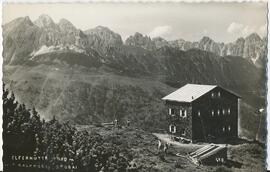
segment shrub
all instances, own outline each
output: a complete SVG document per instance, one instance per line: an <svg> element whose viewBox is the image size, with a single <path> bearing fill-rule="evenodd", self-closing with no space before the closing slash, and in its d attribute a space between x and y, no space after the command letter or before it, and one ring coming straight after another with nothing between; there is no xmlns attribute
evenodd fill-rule
<svg viewBox="0 0 270 172"><path fill-rule="evenodd" d="M55 119L55 117L51 120L47 122L41 119L34 107L31 111L25 107L25 105L17 102L13 93L10 94L3 86L3 139L4 163L9 163L5 157L13 154L18 155L46 155L53 169L57 162L58 161L52 157L65 157L74 159L79 171L83 172L86 171L93 171L91 172L100 171L126 171L130 161L132 158L128 150L127 146L120 141L113 142L109 139L105 139L99 134L94 132L90 133L86 131L77 131L74 126L70 125L68 122L62 123Z"/></svg>
<svg viewBox="0 0 270 172"><path fill-rule="evenodd" d="M183 169L183 167L180 160L177 160L175 163L175 168L179 168Z"/></svg>
<svg viewBox="0 0 270 172"><path fill-rule="evenodd" d="M217 172L231 172L233 171L223 166L219 167L214 171Z"/></svg>

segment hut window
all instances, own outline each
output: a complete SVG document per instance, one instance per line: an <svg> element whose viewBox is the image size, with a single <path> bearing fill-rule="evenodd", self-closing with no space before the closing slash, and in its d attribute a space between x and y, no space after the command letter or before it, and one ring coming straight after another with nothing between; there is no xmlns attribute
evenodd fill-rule
<svg viewBox="0 0 270 172"><path fill-rule="evenodd" d="M225 127L222 128L223 132L225 132Z"/></svg>
<svg viewBox="0 0 270 172"><path fill-rule="evenodd" d="M212 99L213 97L214 99L214 95L215 96L213 92L211 94Z"/></svg>
<svg viewBox="0 0 270 172"><path fill-rule="evenodd" d="M169 115L170 115L174 116L175 114L175 110L173 108L169 108Z"/></svg>
<svg viewBox="0 0 270 172"><path fill-rule="evenodd" d="M199 118L201 114L199 110L198 112L198 116Z"/></svg>
<svg viewBox="0 0 270 172"><path fill-rule="evenodd" d="M176 126L174 125L170 125L169 127L169 131L172 133L176 133Z"/></svg>
<svg viewBox="0 0 270 172"><path fill-rule="evenodd" d="M181 132L181 135L185 136L186 134L186 132L184 128Z"/></svg>
<svg viewBox="0 0 270 172"><path fill-rule="evenodd" d="M223 115L225 115L225 109L222 110Z"/></svg>
<svg viewBox="0 0 270 172"><path fill-rule="evenodd" d="M218 93L218 97L221 97L221 93L219 91Z"/></svg>
<svg viewBox="0 0 270 172"><path fill-rule="evenodd" d="M187 117L187 110L180 110L180 117L184 117L183 118Z"/></svg>
<svg viewBox="0 0 270 172"><path fill-rule="evenodd" d="M214 110L212 110L211 113L212 116L214 116Z"/></svg>
<svg viewBox="0 0 270 172"><path fill-rule="evenodd" d="M228 109L228 113L229 115L231 111L229 107Z"/></svg>
<svg viewBox="0 0 270 172"><path fill-rule="evenodd" d="M228 129L229 132L231 130L231 126L229 124Z"/></svg>
<svg viewBox="0 0 270 172"><path fill-rule="evenodd" d="M224 158L221 158L221 162L223 163L224 162Z"/></svg>
<svg viewBox="0 0 270 172"><path fill-rule="evenodd" d="M218 108L217 112L218 116L220 114L220 110Z"/></svg>

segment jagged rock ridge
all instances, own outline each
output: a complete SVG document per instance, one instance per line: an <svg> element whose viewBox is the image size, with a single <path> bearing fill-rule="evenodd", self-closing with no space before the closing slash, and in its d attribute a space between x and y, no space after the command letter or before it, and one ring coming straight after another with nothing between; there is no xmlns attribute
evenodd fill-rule
<svg viewBox="0 0 270 172"><path fill-rule="evenodd" d="M100 26L84 31L76 28L72 23L65 19L61 19L59 23L55 23L48 15L41 15L36 21L32 22L28 17L15 19L15 20L3 26L4 48L4 63L12 63L21 60L16 58L25 58L25 56L39 50L44 45L48 47L55 46L60 46L64 49L71 47L90 53L93 49L103 56L106 56L110 50L116 48L121 51L124 45L121 36L108 28ZM195 48L215 53L220 56L240 56L254 63L256 66L263 67L266 60L267 46L267 41L265 36L262 40L258 34L254 33L244 38L240 38L231 43L218 43L208 37L203 37L199 42L192 42L179 39L172 41L168 41L160 37L151 39L149 36L145 36L139 33L135 33L134 35L127 38L125 45L142 48L153 51L164 46L171 47L185 51Z"/></svg>

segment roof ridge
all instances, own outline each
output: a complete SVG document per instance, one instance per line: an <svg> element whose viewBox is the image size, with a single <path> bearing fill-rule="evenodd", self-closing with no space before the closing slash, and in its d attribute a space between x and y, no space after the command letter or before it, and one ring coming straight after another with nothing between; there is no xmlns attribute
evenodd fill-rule
<svg viewBox="0 0 270 172"><path fill-rule="evenodd" d="M215 88L219 87L220 88L239 98L241 98L239 95L218 85L211 85L197 84L193 84L187 83L187 84L183 86L175 91L162 98L162 100L166 100L180 102L190 103L204 95L209 92Z"/></svg>
<svg viewBox="0 0 270 172"><path fill-rule="evenodd" d="M194 84L189 84L189 83L187 84L173 92L166 96L161 99L163 100L167 100L183 102L187 102L189 103L197 99L203 95L207 93L213 89L217 87L217 85L212 85Z"/></svg>
<svg viewBox="0 0 270 172"><path fill-rule="evenodd" d="M210 85L210 84L192 84L192 83L187 83L186 85L199 85L199 86L218 86L218 85ZM185 86L185 85L184 85Z"/></svg>

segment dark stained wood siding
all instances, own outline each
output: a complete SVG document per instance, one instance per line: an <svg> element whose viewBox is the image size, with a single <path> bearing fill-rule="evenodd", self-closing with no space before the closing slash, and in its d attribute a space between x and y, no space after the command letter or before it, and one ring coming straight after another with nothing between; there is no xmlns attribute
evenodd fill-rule
<svg viewBox="0 0 270 172"><path fill-rule="evenodd" d="M192 119L192 136L193 141L204 141L208 142L221 140L221 142L230 138L238 137L238 97L223 89L218 87L211 91L196 100L192 104L192 110L193 108L192 114L193 118ZM212 92L215 95L212 98ZM200 116L197 115L200 110ZM215 113L212 115L212 111Z"/></svg>
<svg viewBox="0 0 270 172"><path fill-rule="evenodd" d="M167 109L167 119L169 124L176 126L176 133L171 133L173 135L180 137L184 137L190 139L194 142L200 142L198 141L209 142L226 142L231 139L238 137L238 97L230 92L220 87L216 87L216 88L190 103L171 101L165 101ZM187 118L180 117L180 110L187 110ZM169 115L169 109L171 108L175 110L175 116ZM185 135L182 135L183 130L185 130ZM168 126L167 131L170 133ZM214 93L214 97L212 97L212 93ZM197 113L200 112L200 115ZM212 111L214 112L212 115Z"/></svg>
<svg viewBox="0 0 270 172"><path fill-rule="evenodd" d="M169 122L169 125L175 125L176 127L176 133L170 133L178 137L184 137L188 139L192 139L192 108L190 103L183 103L168 101L166 101L167 113L167 118ZM187 115L185 118L181 117L180 116L180 110L185 110L187 111ZM171 108L175 110L175 116L169 115L169 109ZM169 126L168 126L167 130L170 134L169 127ZM185 131L185 135L182 135L183 130Z"/></svg>

